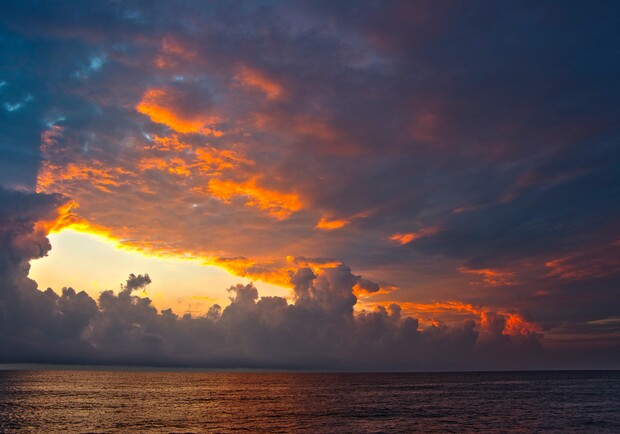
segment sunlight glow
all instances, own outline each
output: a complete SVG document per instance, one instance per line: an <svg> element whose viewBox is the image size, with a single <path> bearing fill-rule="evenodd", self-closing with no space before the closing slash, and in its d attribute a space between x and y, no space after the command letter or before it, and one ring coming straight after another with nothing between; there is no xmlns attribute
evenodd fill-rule
<svg viewBox="0 0 620 434"><path fill-rule="evenodd" d="M119 243L100 235L81 232L70 228L48 235L53 248L47 257L32 262L29 276L38 282L40 290L50 287L59 293L63 287L71 286L78 291L83 290L96 299L101 291L112 289L118 291L130 273L148 273L153 281L147 288L146 294L158 309L172 308L174 312L180 315L188 312L194 315L200 315L206 312L210 306L217 303L224 307L229 303L226 288L239 283L247 284L252 280L235 276L218 266L204 265L202 260L195 258L167 257L151 255L121 248ZM290 289L261 282L257 284L261 295L289 297Z"/></svg>

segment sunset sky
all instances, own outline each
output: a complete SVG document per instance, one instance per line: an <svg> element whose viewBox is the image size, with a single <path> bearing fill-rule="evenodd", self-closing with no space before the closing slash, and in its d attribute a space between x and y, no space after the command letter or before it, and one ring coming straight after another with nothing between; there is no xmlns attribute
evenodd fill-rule
<svg viewBox="0 0 620 434"><path fill-rule="evenodd" d="M350 369L407 369L620 368L620 2L283 1L15 1L0 4L0 325L0 362L121 363L231 367Z"/></svg>

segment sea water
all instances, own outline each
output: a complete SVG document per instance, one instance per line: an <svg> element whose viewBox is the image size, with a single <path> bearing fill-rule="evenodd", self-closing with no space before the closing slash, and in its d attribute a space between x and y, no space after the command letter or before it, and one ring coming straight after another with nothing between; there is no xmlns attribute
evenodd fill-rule
<svg viewBox="0 0 620 434"><path fill-rule="evenodd" d="M620 371L585 372L539 372L359 374L339 373L253 373L165 372L100 370L0 370L0 432L222 432L454 432L620 432Z"/></svg>

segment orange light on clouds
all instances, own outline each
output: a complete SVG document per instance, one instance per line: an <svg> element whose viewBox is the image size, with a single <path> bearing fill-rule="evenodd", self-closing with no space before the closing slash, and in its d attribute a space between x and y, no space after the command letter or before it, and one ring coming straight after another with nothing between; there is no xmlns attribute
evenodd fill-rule
<svg viewBox="0 0 620 434"><path fill-rule="evenodd" d="M197 133L218 135L222 133L208 126L214 124L222 120L219 116L212 114L205 113L187 117L179 114L173 103L173 97L167 90L160 88L153 88L146 91L141 100L136 107L137 111L149 117L153 122L163 124L177 132L182 133Z"/></svg>
<svg viewBox="0 0 620 434"><path fill-rule="evenodd" d="M51 286L58 293L63 287L71 286L78 291L83 290L96 299L103 290L118 290L120 285L130 273L148 273L154 282L146 288L144 295L148 296L159 310L170 308L178 315L189 313L193 316L204 315L214 303L224 306L228 304L228 295L226 288L239 283L248 284L251 280L232 273L224 267L215 264L209 265L197 258L186 258L174 256L160 256L147 254L134 250L122 248L118 243L98 234L67 229L50 234L50 240L54 249L45 257L31 262L30 277L38 281L40 290ZM290 289L269 283L262 282L259 286L261 295L286 297L290 297ZM106 266L100 267L103 262Z"/></svg>
<svg viewBox="0 0 620 434"><path fill-rule="evenodd" d="M416 234L412 233L394 233L390 238L391 240L396 241L402 245L407 244L416 239Z"/></svg>
<svg viewBox="0 0 620 434"><path fill-rule="evenodd" d="M482 269L470 269L465 267L461 267L457 270L462 273L469 274L477 275L482 277L483 283L487 286L500 286L515 285L516 283L514 279L514 273L512 272L496 270L488 268Z"/></svg>
<svg viewBox="0 0 620 434"><path fill-rule="evenodd" d="M261 91L266 95L268 99L281 99L284 95L283 87L276 82L257 70L244 66L240 66L236 78L239 83L244 86L255 88Z"/></svg>
<svg viewBox="0 0 620 434"><path fill-rule="evenodd" d="M330 231L341 228L345 226L350 223L348 219L338 219L330 220L326 217L322 217L317 224L316 228Z"/></svg>
<svg viewBox="0 0 620 434"><path fill-rule="evenodd" d="M368 290L358 283L353 287L353 293L358 299L363 298L367 299L375 296L391 294L390 293L398 288L393 286L383 287L383 286L377 291L373 292L369 292Z"/></svg>
<svg viewBox="0 0 620 434"><path fill-rule="evenodd" d="M393 234L390 238L393 241L395 241L402 245L407 244L417 239L434 234L440 231L440 229L436 227L428 227L420 230L416 232L398 233Z"/></svg>
<svg viewBox="0 0 620 434"><path fill-rule="evenodd" d="M96 159L85 162L78 161L65 164L58 164L54 160L65 152L65 148L60 143L64 129L58 125L54 125L41 133L41 153L43 158L37 178L36 192L63 192L61 184L66 181L85 181L100 191L109 193L111 187L119 187L122 183L121 178L131 176L132 172L121 167L111 167Z"/></svg>
<svg viewBox="0 0 620 434"><path fill-rule="evenodd" d="M264 188L258 185L258 179L254 177L244 181L239 181L215 179L209 181L207 189L213 196L218 198L225 202L229 203L233 197L240 197L245 199L245 205L266 211L271 215L279 219L283 219L288 217L294 212L302 209L302 201L300 197L293 193L284 193Z"/></svg>
<svg viewBox="0 0 620 434"><path fill-rule="evenodd" d="M159 54L155 57L155 65L160 69L168 69L177 67L181 61L195 61L197 55L196 51L189 48L178 39L172 35L168 35L163 38Z"/></svg>
<svg viewBox="0 0 620 434"><path fill-rule="evenodd" d="M46 235L52 232L57 232L69 226L73 223L75 215L71 211L79 206L74 200L68 200L56 209L56 214L47 219L39 220L35 225L35 231L41 231Z"/></svg>
<svg viewBox="0 0 620 434"><path fill-rule="evenodd" d="M326 215L322 216L318 223L316 224L315 228L329 231L332 230L338 229L350 224L354 221L358 219L362 219L368 217L373 214L376 210L371 210L364 211L342 218L334 218L330 215Z"/></svg>
<svg viewBox="0 0 620 434"><path fill-rule="evenodd" d="M503 308L493 309L487 309L481 306L475 306L471 304L458 301L446 301L442 302L425 303L403 302L398 302L405 313L419 319L423 322L430 324L453 323L461 322L468 318L476 320L483 330L490 329L493 325L491 319L492 316L501 316L504 322L502 334L515 336L516 335L527 335L533 333L539 333L541 330L537 324L527 321L518 313Z"/></svg>
<svg viewBox="0 0 620 434"><path fill-rule="evenodd" d="M296 267L303 267L310 268L316 273L320 271L321 269L336 268L344 264L340 261L329 258L311 258L301 257L287 256L286 261L290 264Z"/></svg>
<svg viewBox="0 0 620 434"><path fill-rule="evenodd" d="M183 142L176 133L168 136L164 136L152 135L152 144L145 146L145 150L154 150L164 152L185 152L191 150L192 146L187 143Z"/></svg>
<svg viewBox="0 0 620 434"><path fill-rule="evenodd" d="M608 275L615 274L620 272L620 253L618 250L618 243L615 242L608 246L604 246L594 250L595 254L590 251L585 251L575 255L547 261L545 265L549 270L546 276L574 280L598 278Z"/></svg>
<svg viewBox="0 0 620 434"><path fill-rule="evenodd" d="M186 58L190 60L196 58L197 53L194 51L188 48L180 41L176 37L169 35L164 37L162 41L162 51L167 54L171 54L176 55L180 57Z"/></svg>
<svg viewBox="0 0 620 434"><path fill-rule="evenodd" d="M250 166L254 166L255 162L246 158L241 154L232 150L220 150L213 148L197 148L195 152L197 162L196 166L202 171L209 171L211 174L214 171L220 171L237 168L242 165Z"/></svg>
<svg viewBox="0 0 620 434"><path fill-rule="evenodd" d="M498 314L502 315L505 322L503 333L509 335L515 336L516 335L526 335L532 333L540 333L541 331L540 327L533 323L527 321L520 315L516 313L505 312L501 312ZM489 327L488 313L484 312L481 315L481 323L482 327Z"/></svg>
<svg viewBox="0 0 620 434"><path fill-rule="evenodd" d="M213 259L213 263L227 270L233 274L239 276L246 277L285 287L290 287L290 277L288 273L288 268L282 261L278 261L267 259L261 261L244 257L239 257L229 258L222 257Z"/></svg>
<svg viewBox="0 0 620 434"><path fill-rule="evenodd" d="M148 258L159 259L169 261L189 261L206 266L215 266L225 270L232 275L256 279L268 284L283 288L290 285L287 266L284 261L259 261L241 257L237 258L224 258L205 252L188 251L167 245L163 246L150 244L149 241L124 239L114 234L106 228L92 224L78 215L73 211L80 206L71 199L57 209L57 214L48 220L43 220L37 223L36 229L41 231L45 234L57 234L66 230L96 237L101 241L117 250Z"/></svg>
<svg viewBox="0 0 620 434"><path fill-rule="evenodd" d="M190 169L187 165L186 161L178 157L164 158L151 157L141 159L138 164L138 170L142 171L147 170L155 170L166 171L172 174L187 177L191 175Z"/></svg>
<svg viewBox="0 0 620 434"><path fill-rule="evenodd" d="M233 279L232 275L259 280L269 283L279 296L290 295L290 270L300 267L308 267L318 274L323 270L341 266L342 262L324 258L286 257L286 260L250 259L243 257L231 258L219 257L205 253L189 252L167 246L156 246L142 240L136 241L119 238L106 229L89 223L74 212L78 205L75 201L67 201L57 208L55 215L38 223L36 229L54 235L66 232L94 236L118 252L122 252L150 260L157 260L189 262L200 266L216 266L232 274L225 279ZM474 318L484 330L495 333L500 326L502 335L524 335L540 332L540 327L526 320L518 313L505 309L488 310L478 306L456 301L441 302L427 303L397 302L405 313L430 324L434 323L457 322L466 318ZM203 313L207 306L206 301L219 302L223 294L221 287L219 293L199 293L189 290L175 301L165 287L160 287L153 295L155 301L163 307L173 306L178 309L194 309L194 313ZM375 295L386 295L396 287L379 287L378 291L368 292L368 286L359 281L353 288L354 295L366 297L358 306L362 308L381 305L378 303L371 303L366 299ZM58 268L55 264L53 267L35 267L33 276L43 283L48 282L60 282L47 274ZM90 258L88 250L70 249L61 260L65 261L69 260L80 269L87 266L86 263L79 265L80 260L73 256L83 255ZM497 278L502 273L477 270L476 274ZM95 284L98 278L89 283L99 289L110 289L101 287L102 283ZM121 275L126 274L126 268L119 267L116 274ZM85 282L86 276L79 276L78 281ZM91 266L97 267L98 262L90 261ZM148 262L144 262L150 264L159 273L158 267ZM125 264L124 261L113 259L119 263ZM112 253L108 252L112 259L116 256ZM116 271L107 269L108 274ZM202 281L194 280L196 285ZM63 266L63 270L72 268ZM101 247L93 247L96 251Z"/></svg>

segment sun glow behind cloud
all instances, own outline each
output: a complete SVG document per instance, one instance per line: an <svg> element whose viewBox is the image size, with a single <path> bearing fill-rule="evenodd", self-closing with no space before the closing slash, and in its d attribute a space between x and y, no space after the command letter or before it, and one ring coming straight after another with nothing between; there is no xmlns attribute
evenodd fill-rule
<svg viewBox="0 0 620 434"><path fill-rule="evenodd" d="M213 265L205 265L202 259L151 255L134 250L123 249L118 243L101 235L82 232L72 229L66 229L49 235L53 248L47 257L32 262L29 276L38 282L40 290L50 287L59 293L62 288L71 286L78 290L84 290L95 299L101 291L112 289L119 290L121 284L131 272L149 273L153 281L145 295L152 299L155 306L159 309L171 308L178 314L191 313L195 315L204 314L210 306L217 303L225 307L229 302L226 288L239 283L248 284L251 279L234 276L221 267ZM268 283L260 282L261 294L285 297L290 296L290 289Z"/></svg>

